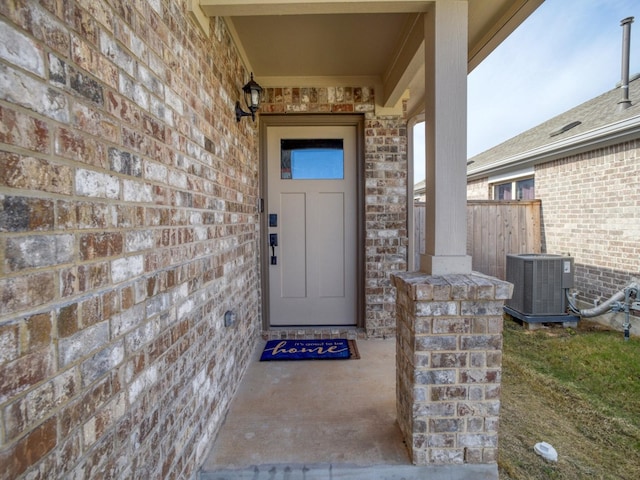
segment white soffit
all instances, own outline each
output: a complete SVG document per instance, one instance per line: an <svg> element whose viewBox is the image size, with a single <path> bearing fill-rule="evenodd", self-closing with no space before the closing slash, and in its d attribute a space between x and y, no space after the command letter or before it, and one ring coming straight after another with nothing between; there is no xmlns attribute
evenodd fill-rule
<svg viewBox="0 0 640 480"><path fill-rule="evenodd" d="M433 0L305 0L198 0L204 15L224 17L243 57L247 68L252 70L257 81L264 86L292 85L291 79L303 80L309 85L339 85L360 80L376 87L376 97L379 104L390 107L396 104L409 89L410 93L408 111L413 114L421 113L424 94L424 37L422 16L433 4ZM543 0L469 0L469 72L476 66L543 2Z"/></svg>
<svg viewBox="0 0 640 480"><path fill-rule="evenodd" d="M303 1L296 0L200 0L200 4L203 11L210 16L244 16L263 15L267 16L282 15L317 14L381 13L418 12L424 12L432 2L428 0L310 0Z"/></svg>

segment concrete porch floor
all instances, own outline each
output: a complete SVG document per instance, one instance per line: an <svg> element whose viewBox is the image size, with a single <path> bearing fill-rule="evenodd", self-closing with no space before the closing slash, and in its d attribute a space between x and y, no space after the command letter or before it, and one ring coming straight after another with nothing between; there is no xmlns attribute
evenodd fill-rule
<svg viewBox="0 0 640 480"><path fill-rule="evenodd" d="M496 465L413 466L396 421L395 378L395 339L382 340L356 340L361 358L356 360L295 361L285 362L258 362L265 342L260 341L223 425L199 474L201 480L270 479L303 480L325 479L395 479L472 480L497 479Z"/></svg>

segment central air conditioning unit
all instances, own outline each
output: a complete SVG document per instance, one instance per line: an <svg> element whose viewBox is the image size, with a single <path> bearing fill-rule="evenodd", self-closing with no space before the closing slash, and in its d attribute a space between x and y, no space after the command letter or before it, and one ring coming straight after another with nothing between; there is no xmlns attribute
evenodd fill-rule
<svg viewBox="0 0 640 480"><path fill-rule="evenodd" d="M507 255L506 268L506 280L514 285L513 298L506 302L505 310L509 313L515 312L517 317L526 316L528 321L532 321L531 317L541 316L546 318L537 321L554 321L553 316L567 316L566 311L567 307L566 298L567 289L572 288L574 280L574 265L573 258L568 256L545 254L520 254L518 255ZM567 321L563 317L556 321Z"/></svg>

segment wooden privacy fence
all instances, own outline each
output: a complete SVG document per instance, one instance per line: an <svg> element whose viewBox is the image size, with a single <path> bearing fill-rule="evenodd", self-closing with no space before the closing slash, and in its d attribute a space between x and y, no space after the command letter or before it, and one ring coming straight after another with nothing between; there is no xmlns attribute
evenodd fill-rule
<svg viewBox="0 0 640 480"><path fill-rule="evenodd" d="M519 201L469 200L467 204L467 254L472 256L472 270L505 280L506 254L541 253L541 200ZM416 270L420 263L419 259L420 253L424 253L425 223L425 215L426 211L424 203L414 203L414 227Z"/></svg>

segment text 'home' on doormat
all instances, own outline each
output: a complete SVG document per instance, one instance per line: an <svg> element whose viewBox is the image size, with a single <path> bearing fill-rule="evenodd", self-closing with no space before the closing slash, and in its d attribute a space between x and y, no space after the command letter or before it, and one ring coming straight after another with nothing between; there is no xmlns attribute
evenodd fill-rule
<svg viewBox="0 0 640 480"><path fill-rule="evenodd" d="M294 360L346 359L360 359L355 340L339 339L316 339L302 340L298 339L296 340L269 340L266 344L261 356L260 361L266 361L281 360L285 361Z"/></svg>

